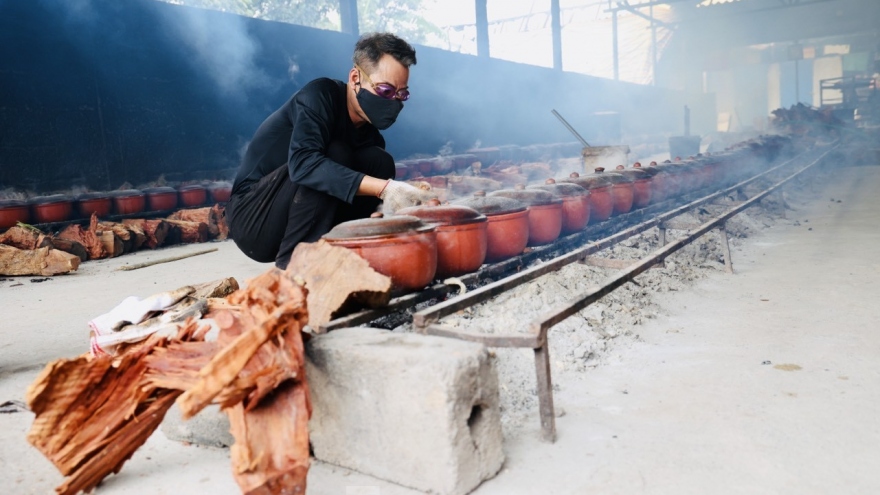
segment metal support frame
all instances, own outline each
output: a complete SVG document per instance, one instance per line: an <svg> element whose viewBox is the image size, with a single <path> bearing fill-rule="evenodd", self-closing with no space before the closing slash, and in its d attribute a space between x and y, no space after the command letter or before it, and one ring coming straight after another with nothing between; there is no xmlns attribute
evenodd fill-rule
<svg viewBox="0 0 880 495"><path fill-rule="evenodd" d="M475 21L476 33L477 55L480 57L490 57L490 49L488 23L487 0L475 0Z"/></svg>
<svg viewBox="0 0 880 495"><path fill-rule="evenodd" d="M358 13L357 0L339 0L339 7L341 26L341 31L358 37L359 34Z"/></svg>
<svg viewBox="0 0 880 495"><path fill-rule="evenodd" d="M612 35L613 41L612 46L613 68L613 80L620 80L619 67L619 45L618 22L618 12L615 10L612 15Z"/></svg>
<svg viewBox="0 0 880 495"><path fill-rule="evenodd" d="M553 66L555 70L563 70L562 53L561 26L560 0L551 0L551 27L553 51Z"/></svg>
<svg viewBox="0 0 880 495"><path fill-rule="evenodd" d="M735 185L699 199L648 221L532 268L420 311L413 315L413 325L422 333L462 339L500 347L527 347L535 350L536 375L542 438L552 443L556 436L549 354L548 331L554 326L592 304L713 229L719 229L723 237L722 248L725 253L725 266L729 274L733 272L726 229L726 221L782 187L785 183L799 176L822 160L833 148L824 152L807 165L758 194L714 219L703 224L684 238L662 246L646 257L634 263L605 282L570 301L559 305L531 322L527 333L511 334L490 334L461 330L438 324L441 318L489 299L500 293L554 271L572 262L586 260L588 255L655 226L660 227L662 234L661 241L665 241L664 223L674 217L768 175L795 161L796 157Z"/></svg>

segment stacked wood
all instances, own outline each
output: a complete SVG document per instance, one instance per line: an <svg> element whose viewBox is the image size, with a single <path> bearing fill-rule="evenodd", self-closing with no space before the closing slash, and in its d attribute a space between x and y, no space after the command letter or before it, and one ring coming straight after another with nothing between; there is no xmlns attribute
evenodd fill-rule
<svg viewBox="0 0 880 495"><path fill-rule="evenodd" d="M10 246L24 250L31 250L43 247L53 247L52 239L38 229L28 226L17 225L10 228L0 236L0 244Z"/></svg>
<svg viewBox="0 0 880 495"><path fill-rule="evenodd" d="M167 220L175 220L200 223L205 224L208 230L208 239L224 239L228 237L228 228L226 224L223 208L216 204L212 207L207 207L192 209L185 209L176 211L169 216Z"/></svg>
<svg viewBox="0 0 880 495"><path fill-rule="evenodd" d="M152 434L180 392L152 387L144 383L144 375L147 370L146 356L169 343L166 337L152 337L142 344L134 347L118 358L95 358L85 355L72 359L62 359L49 364L29 388L26 395L28 406L36 416L27 437L28 441L49 459L66 478L56 491L59 495L70 495L94 489L106 476L121 469L123 464ZM191 340L203 337L193 322L180 329L174 341Z"/></svg>
<svg viewBox="0 0 880 495"><path fill-rule="evenodd" d="M185 243L183 244L196 243L202 243L208 241L208 227L206 223L167 219L165 221L170 227L166 243L170 244Z"/></svg>
<svg viewBox="0 0 880 495"><path fill-rule="evenodd" d="M78 256L48 247L43 247L25 250L10 246L0 244L0 275L13 276L35 275L48 276L69 273L77 270L81 260Z"/></svg>
<svg viewBox="0 0 880 495"><path fill-rule="evenodd" d="M78 242L73 240L54 237L52 240L52 244L54 248L74 255L80 258L81 261L87 261L89 258L88 252L84 246Z"/></svg>
<svg viewBox="0 0 880 495"><path fill-rule="evenodd" d="M65 239L79 243L86 249L89 259L102 259L108 257L108 253L104 243L99 237L97 231L97 217L93 214L91 218L89 228L84 230L79 224L71 224L64 228L56 237L61 239Z"/></svg>
<svg viewBox="0 0 880 495"><path fill-rule="evenodd" d="M111 232L118 238L122 245L124 253L132 252L139 249L146 241L146 236L142 229L136 225L126 225L121 223L102 221L97 224L98 231L104 233Z"/></svg>
<svg viewBox="0 0 880 495"><path fill-rule="evenodd" d="M146 239L143 245L150 249L155 249L164 244L170 229L170 225L165 220L159 219L125 219L121 222L126 226L136 228L145 234Z"/></svg>

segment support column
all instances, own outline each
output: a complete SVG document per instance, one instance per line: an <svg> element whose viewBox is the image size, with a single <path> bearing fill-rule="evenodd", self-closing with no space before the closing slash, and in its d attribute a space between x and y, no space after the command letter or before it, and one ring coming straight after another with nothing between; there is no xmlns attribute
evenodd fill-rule
<svg viewBox="0 0 880 495"><path fill-rule="evenodd" d="M562 70L561 24L561 16L559 0L551 0L551 25L553 49L553 67L557 70Z"/></svg>
<svg viewBox="0 0 880 495"><path fill-rule="evenodd" d="M475 20L476 28L477 55L481 57L489 57L490 53L487 6L487 0L475 0L476 16Z"/></svg>
<svg viewBox="0 0 880 495"><path fill-rule="evenodd" d="M355 36L359 36L358 13L357 0L339 0L339 4L341 23L341 31L344 33L351 34Z"/></svg>
<svg viewBox="0 0 880 495"><path fill-rule="evenodd" d="M612 49L613 57L613 80L619 80L619 56L618 33L618 11L614 9L612 16L612 25L613 51Z"/></svg>

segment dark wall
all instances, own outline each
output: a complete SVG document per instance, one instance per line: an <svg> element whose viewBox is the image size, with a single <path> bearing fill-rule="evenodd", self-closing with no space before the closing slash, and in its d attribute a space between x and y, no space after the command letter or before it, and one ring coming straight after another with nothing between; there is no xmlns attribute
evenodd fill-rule
<svg viewBox="0 0 880 495"><path fill-rule="evenodd" d="M317 76L346 78L355 37L344 34L141 0L0 0L0 186L46 191L77 186L105 189L155 180L162 175L171 180L230 177L243 148L260 122L301 86ZM619 110L625 133L680 133L680 108L687 102L680 93L502 61L485 59L417 46L419 63L411 71L412 96L396 125L385 133L389 149L399 159L414 153L435 153L449 141L457 152L479 143L486 145L572 141L571 137L549 112L555 107L590 139L603 133L588 115L597 110Z"/></svg>

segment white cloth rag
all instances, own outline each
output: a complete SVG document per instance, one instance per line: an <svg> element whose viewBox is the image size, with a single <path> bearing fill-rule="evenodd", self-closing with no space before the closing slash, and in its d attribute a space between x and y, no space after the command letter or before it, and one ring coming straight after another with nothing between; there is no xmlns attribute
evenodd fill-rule
<svg viewBox="0 0 880 495"><path fill-rule="evenodd" d="M106 354L98 344L98 337L110 335L127 325L137 324L144 321L156 313L164 310L175 304L192 292L192 288L188 288L156 294L143 299L132 296L126 298L110 311L87 322L90 328L90 347L93 355L101 355Z"/></svg>

